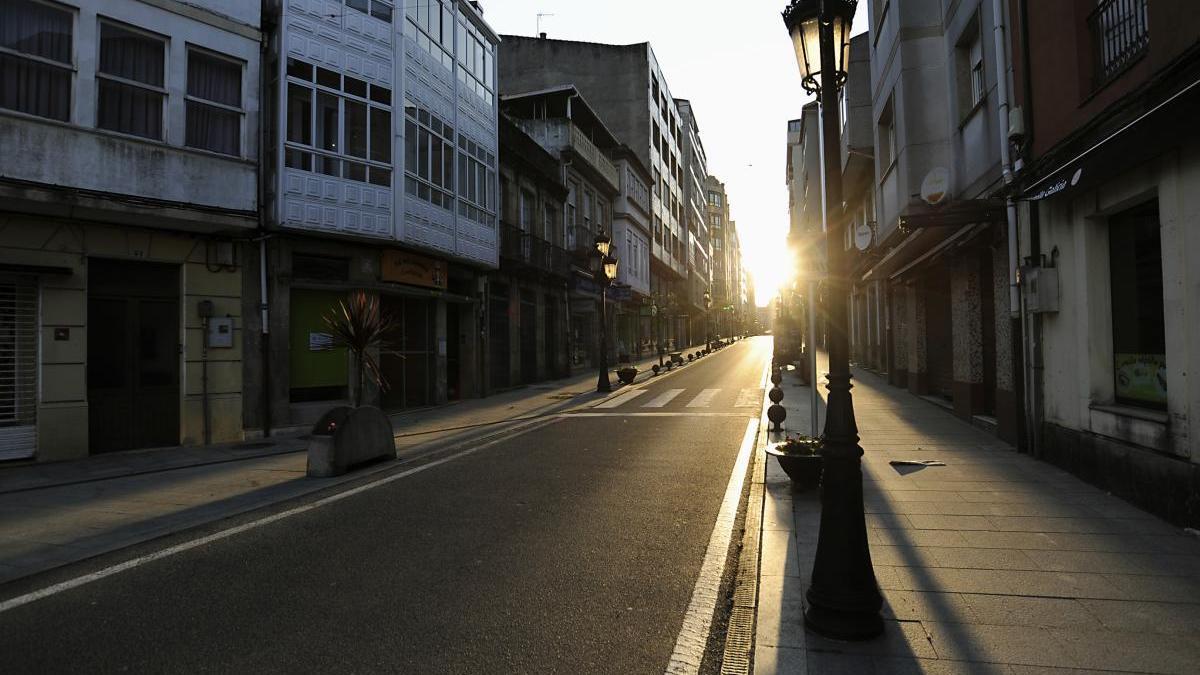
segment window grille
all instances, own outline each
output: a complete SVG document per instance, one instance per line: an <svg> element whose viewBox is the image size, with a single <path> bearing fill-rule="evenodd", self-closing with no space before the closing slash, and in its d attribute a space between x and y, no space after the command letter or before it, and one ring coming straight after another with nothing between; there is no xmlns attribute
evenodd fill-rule
<svg viewBox="0 0 1200 675"><path fill-rule="evenodd" d="M1149 41L1146 0L1101 0L1088 19L1092 36L1095 63L1094 86L1099 88L1119 75L1148 50Z"/></svg>

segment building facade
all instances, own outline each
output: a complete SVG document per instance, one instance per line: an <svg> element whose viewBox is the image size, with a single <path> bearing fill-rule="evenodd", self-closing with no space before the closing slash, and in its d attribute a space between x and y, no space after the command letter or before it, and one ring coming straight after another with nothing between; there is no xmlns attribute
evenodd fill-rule
<svg viewBox="0 0 1200 675"><path fill-rule="evenodd" d="M265 355L246 370L249 396L244 421L249 431L305 426L346 396L351 377L346 353L330 347L323 318L347 292L360 289L379 297L382 308L403 326L395 346L381 357L387 390L367 389L366 400L396 411L483 393L484 335L481 325L485 274L499 265L497 153L498 149L495 50L498 38L483 19L477 3L449 0L397 2L350 0L334 4L286 0L267 4L275 10L266 66L271 118L263 167L267 231L260 255L254 256L245 293L249 309L244 349Z"/></svg>
<svg viewBox="0 0 1200 675"><path fill-rule="evenodd" d="M677 98L676 103L680 113L683 130L683 211L685 239L687 279L686 286L687 308L689 319L686 329L685 345L711 341L711 327L709 323L709 306L711 302L711 246L706 215L706 194L704 182L708 175L707 160L703 145L700 139L699 128L694 108L690 101Z"/></svg>
<svg viewBox="0 0 1200 675"><path fill-rule="evenodd" d="M486 392L491 393L515 386L564 376L569 372L568 307L572 268L564 237L563 216L568 195L558 158L529 136L518 122L502 114L500 122L500 185L501 269L489 276L486 293L487 339Z"/></svg>
<svg viewBox="0 0 1200 675"><path fill-rule="evenodd" d="M242 244L256 235L259 205L257 178L261 19L258 3L200 0L190 3L125 0L46 2L10 0L0 4L0 78L6 83L0 96L0 193L3 197L0 237L0 459L61 460L124 449L241 440L243 399L243 282L248 273Z"/></svg>
<svg viewBox="0 0 1200 675"><path fill-rule="evenodd" d="M649 267L654 331L664 349L682 348L686 338L687 314L685 295L687 275L685 241L684 198L683 129L680 114L649 44L611 45L505 35L500 62L500 81L503 94L536 91L569 84L576 88L621 143L629 147L651 174Z"/></svg>
<svg viewBox="0 0 1200 675"><path fill-rule="evenodd" d="M613 206L622 184L619 168L609 157L618 150L619 142L573 85L563 85L534 92L513 92L502 96L505 112L531 137L557 160L567 188L564 215L563 244L572 257L568 302L568 363L573 370L582 371L598 367L601 291L591 273L589 262L598 235L613 237ZM624 298L619 297L624 286L620 286L606 294L610 334L614 325L627 325ZM629 348L623 339L609 340L609 362L614 363L615 354Z"/></svg>
<svg viewBox="0 0 1200 675"><path fill-rule="evenodd" d="M1191 262L1200 254L1196 234L1200 189L1200 138L1194 124L1200 105L1200 20L1192 2L1160 0L1108 0L1097 3L1029 3L1025 13L1013 12L1013 51L1019 64L1015 100L1020 106L1009 134L1025 167L1018 173L1025 393L1030 447L1039 456L1178 524L1200 528L1200 436L1191 431L1191 421L1200 415L1200 390L1191 374L1200 359L1200 347L1193 336L1199 321L1200 276Z"/></svg>

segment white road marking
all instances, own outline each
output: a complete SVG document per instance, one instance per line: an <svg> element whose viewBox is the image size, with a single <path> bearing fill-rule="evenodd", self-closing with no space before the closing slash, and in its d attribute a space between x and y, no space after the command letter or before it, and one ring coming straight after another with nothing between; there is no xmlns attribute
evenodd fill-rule
<svg viewBox="0 0 1200 675"><path fill-rule="evenodd" d="M667 405L672 400L684 391L684 389L670 389L641 406L644 408L661 408Z"/></svg>
<svg viewBox="0 0 1200 675"><path fill-rule="evenodd" d="M740 392L735 407L758 407L761 403L762 393L760 388L743 388Z"/></svg>
<svg viewBox="0 0 1200 675"><path fill-rule="evenodd" d="M698 579L670 660L665 670L669 675L694 674L699 672L709 634L734 527L741 494L752 451L756 443L758 431L758 419L750 418L704 557Z"/></svg>
<svg viewBox="0 0 1200 675"><path fill-rule="evenodd" d="M197 548L254 529L331 504L478 452L496 444L510 440L517 435L528 433L557 422L560 417L553 417L506 432L499 437L454 454L321 499L298 507L243 524L123 562L97 571L0 602L0 613L64 592L149 563Z"/></svg>
<svg viewBox="0 0 1200 675"><path fill-rule="evenodd" d="M560 413L559 416L565 418L594 417L728 417L743 418L747 417L747 412L703 412L661 411L659 412L592 412Z"/></svg>
<svg viewBox="0 0 1200 675"><path fill-rule="evenodd" d="M709 407L715 397L722 389L704 389L686 405L690 408L703 407Z"/></svg>
<svg viewBox="0 0 1200 675"><path fill-rule="evenodd" d="M595 406L595 408L602 409L615 408L624 404L647 392L643 388L625 393L609 399Z"/></svg>

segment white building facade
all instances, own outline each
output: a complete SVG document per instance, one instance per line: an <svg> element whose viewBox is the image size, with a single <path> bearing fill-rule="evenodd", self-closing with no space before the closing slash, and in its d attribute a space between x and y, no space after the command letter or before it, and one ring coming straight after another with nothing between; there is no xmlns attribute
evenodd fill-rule
<svg viewBox="0 0 1200 675"><path fill-rule="evenodd" d="M275 124L265 168L270 195L268 225L272 232L265 259L268 302L273 306L267 348L255 344L275 362L247 377L256 383L256 404L246 406L248 428L303 426L347 394L350 374L345 356L322 345L323 313L350 289L362 289L380 298L381 307L403 325L398 355L382 358L387 391L369 391L367 398L390 410L429 405L481 393L481 343L478 308L483 275L499 263L495 34L484 21L478 3L453 0L390 2L382 0L285 0L277 5L279 27L270 44L270 78ZM288 375L269 378L267 370Z"/></svg>

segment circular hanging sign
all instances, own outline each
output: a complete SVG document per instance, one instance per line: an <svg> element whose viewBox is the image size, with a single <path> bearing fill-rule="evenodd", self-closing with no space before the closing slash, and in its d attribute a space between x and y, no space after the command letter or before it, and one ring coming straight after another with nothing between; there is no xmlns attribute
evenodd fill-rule
<svg viewBox="0 0 1200 675"><path fill-rule="evenodd" d="M943 167L935 167L925 177L922 183L920 195L923 201L932 206L936 206L946 201L949 197L949 171Z"/></svg>
<svg viewBox="0 0 1200 675"><path fill-rule="evenodd" d="M860 251L866 251L872 243L873 235L873 231L869 223L865 222L856 224L854 232L854 240L856 248Z"/></svg>

